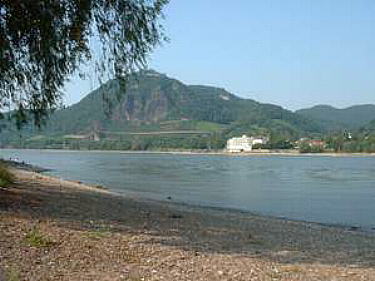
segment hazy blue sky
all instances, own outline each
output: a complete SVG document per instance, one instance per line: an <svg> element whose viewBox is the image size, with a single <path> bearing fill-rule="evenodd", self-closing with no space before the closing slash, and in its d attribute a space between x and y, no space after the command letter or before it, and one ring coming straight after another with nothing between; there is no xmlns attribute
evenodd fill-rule
<svg viewBox="0 0 375 281"><path fill-rule="evenodd" d="M375 0L369 0L181 0L171 0L166 10L165 28L171 41L155 51L150 60L150 67L189 84L204 84L222 87L240 96L255 99L262 102L276 103L290 109L296 109L317 104L329 104L340 107L356 104L375 103ZM79 81L75 79L67 88L67 103L76 102L96 86L89 81Z"/></svg>

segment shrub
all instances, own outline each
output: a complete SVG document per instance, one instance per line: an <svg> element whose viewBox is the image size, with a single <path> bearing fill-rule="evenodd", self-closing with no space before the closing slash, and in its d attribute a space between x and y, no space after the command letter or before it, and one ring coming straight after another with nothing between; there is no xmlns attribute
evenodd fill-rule
<svg viewBox="0 0 375 281"><path fill-rule="evenodd" d="M25 238L26 243L30 246L39 248L48 247L52 245L54 243L50 239L42 234L38 229L34 227L33 229L28 232Z"/></svg>
<svg viewBox="0 0 375 281"><path fill-rule="evenodd" d="M4 164L0 163L0 187L5 187L11 183L15 182L14 181L14 176Z"/></svg>
<svg viewBox="0 0 375 281"><path fill-rule="evenodd" d="M306 143L302 143L299 149L300 153L320 153L324 152L324 147L322 146L314 145L310 145Z"/></svg>

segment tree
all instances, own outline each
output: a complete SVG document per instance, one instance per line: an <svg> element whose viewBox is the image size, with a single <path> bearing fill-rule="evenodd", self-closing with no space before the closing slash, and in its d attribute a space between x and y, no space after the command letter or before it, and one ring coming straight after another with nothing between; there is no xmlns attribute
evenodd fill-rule
<svg viewBox="0 0 375 281"><path fill-rule="evenodd" d="M26 120L29 112L34 118L35 123L39 126L44 117L52 110L60 106L62 95L62 88L71 75L79 71L79 66L88 62L94 65L98 77L102 78L106 75L125 81L129 73L145 66L147 56L153 48L165 40L163 29L160 23L163 8L169 0L0 0L0 109L8 108L15 111L19 125Z"/></svg>

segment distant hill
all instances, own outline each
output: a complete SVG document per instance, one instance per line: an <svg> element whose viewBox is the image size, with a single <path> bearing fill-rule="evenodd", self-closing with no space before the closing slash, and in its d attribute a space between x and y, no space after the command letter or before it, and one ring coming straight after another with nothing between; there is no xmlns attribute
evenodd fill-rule
<svg viewBox="0 0 375 281"><path fill-rule="evenodd" d="M26 139L39 140L48 136L85 135L95 132L100 133L102 138L112 139L119 138L123 135L145 133L152 135L158 132L164 135L170 132L178 134L185 133L197 134L206 132L211 133L219 133L225 137L247 133L263 133L279 135L286 137L296 137L319 132L321 129L316 123L301 115L271 104L263 104L250 99L244 99L234 95L223 89L214 87L196 85L190 86L168 76L152 71L142 71L132 76L126 86L126 92L122 92L118 81L114 80L108 82L89 94L75 105L55 111L41 132L29 125L21 132ZM0 141L6 144L20 135L12 129L2 131ZM104 110L110 105L109 115Z"/></svg>
<svg viewBox="0 0 375 281"><path fill-rule="evenodd" d="M375 119L365 125L364 127L363 125L362 131L365 130L363 131L368 131L374 133L375 133Z"/></svg>
<svg viewBox="0 0 375 281"><path fill-rule="evenodd" d="M281 127L283 122L286 128L291 128L297 132L314 130L307 120L292 112L275 105L257 103L253 100L240 98L220 88L204 86L188 86L179 81L153 71L147 71L141 73L129 82L127 92L122 95L117 92L121 89L116 81L111 81L88 95L78 103L66 109L61 110L54 114L48 128L57 132L63 132L76 133L91 130L96 127L104 129L115 130L128 128L145 130L147 126L161 129L159 125L166 121L181 121L181 127L169 128L170 129L182 129L186 121L205 121L225 125L229 125L235 122L246 123L250 125L271 126L276 123ZM105 115L102 93L108 91L110 99L114 105L109 117ZM120 101L115 100L116 95L121 97Z"/></svg>
<svg viewBox="0 0 375 281"><path fill-rule="evenodd" d="M326 105L320 105L305 109L297 110L296 113L307 118L309 118L319 123L321 127L327 130L350 129L357 129L367 124L371 121L375 119L375 105L368 104L366 105L360 105L352 106L347 108L341 109Z"/></svg>

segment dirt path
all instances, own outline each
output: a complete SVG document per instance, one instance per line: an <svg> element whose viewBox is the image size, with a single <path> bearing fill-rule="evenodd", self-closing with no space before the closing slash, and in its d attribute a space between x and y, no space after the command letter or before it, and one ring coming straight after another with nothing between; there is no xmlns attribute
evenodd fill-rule
<svg viewBox="0 0 375 281"><path fill-rule="evenodd" d="M229 211L190 207L171 203L164 203L117 196L106 191L29 172L16 170L18 181L14 187L0 191L0 280L6 276L10 280L217 280L368 280L375 281L375 239L373 235L332 227L275 219Z"/></svg>

